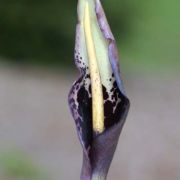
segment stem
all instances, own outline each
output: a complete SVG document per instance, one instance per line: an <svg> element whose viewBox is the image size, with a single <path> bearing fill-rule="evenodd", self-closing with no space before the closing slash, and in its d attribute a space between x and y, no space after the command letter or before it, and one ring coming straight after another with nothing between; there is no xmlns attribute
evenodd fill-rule
<svg viewBox="0 0 180 180"><path fill-rule="evenodd" d="M90 180L106 180L106 176L103 176L98 174L94 174L93 176L92 174L92 179Z"/></svg>

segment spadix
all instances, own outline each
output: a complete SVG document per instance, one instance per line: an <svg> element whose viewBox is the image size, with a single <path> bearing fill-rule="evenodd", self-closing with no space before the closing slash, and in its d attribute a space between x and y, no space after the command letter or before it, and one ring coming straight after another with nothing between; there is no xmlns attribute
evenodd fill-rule
<svg viewBox="0 0 180 180"><path fill-rule="evenodd" d="M92 100L92 109L93 117L92 121L93 125L93 129L95 132L96 133L102 133L104 129L104 105L103 96L102 85L97 58L94 42L91 28L91 24L90 22L91 20L89 10L89 5L86 1L85 8L84 23L85 37L87 48L87 52L89 60L89 65L91 82Z"/></svg>

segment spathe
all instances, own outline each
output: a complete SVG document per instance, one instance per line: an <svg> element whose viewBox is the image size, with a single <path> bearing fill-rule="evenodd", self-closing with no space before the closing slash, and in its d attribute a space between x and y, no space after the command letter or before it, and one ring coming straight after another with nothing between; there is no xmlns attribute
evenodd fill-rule
<svg viewBox="0 0 180 180"><path fill-rule="evenodd" d="M73 117L75 121L78 134L83 150L83 163L81 175L81 180L105 180L114 154L122 128L124 124L129 108L130 103L125 93L119 69L119 61L117 47L106 18L103 9L99 0L79 0L78 7L78 22L76 30L75 62L77 67L80 71L80 77L73 85L68 97L69 101L69 104ZM102 90L103 106L102 110L104 114L104 128L102 132L96 133L93 126L93 113L94 103L100 103L98 102L93 102L93 96L92 91L94 87L92 78L93 76L90 65L91 63L89 52L93 52L93 47L97 60L97 66ZM94 47L89 46L87 38L90 37L93 41L93 46ZM86 17L86 7L89 7L89 16ZM91 28L90 35L86 33L87 28ZM87 17L90 22L86 27Z"/></svg>

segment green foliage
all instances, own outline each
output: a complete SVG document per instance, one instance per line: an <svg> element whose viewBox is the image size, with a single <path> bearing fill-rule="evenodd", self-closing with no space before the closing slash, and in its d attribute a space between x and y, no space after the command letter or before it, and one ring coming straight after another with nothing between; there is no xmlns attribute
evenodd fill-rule
<svg viewBox="0 0 180 180"><path fill-rule="evenodd" d="M147 1L143 3L139 3L139 7L143 11L141 12L142 16L137 17L132 26L133 28L133 32L131 36L131 39L126 45L120 42L121 49L125 50L122 58L127 59L128 66L132 66L136 69L142 69L146 72L148 71L152 73L153 70L159 72L163 69L169 71L175 71L175 70L179 72L178 68L180 64L180 49L178 37L180 36L180 23L179 19L180 15L180 11L177 9L180 5L180 1L175 0L169 1L160 0L156 1Z"/></svg>
<svg viewBox="0 0 180 180"><path fill-rule="evenodd" d="M28 0L24 1L23 0L11 1L1 0L0 5L0 55L9 58L13 60L22 63L45 64L55 64L72 63L74 43L74 39L76 19L76 1L69 0L63 1L56 0L48 1L37 0L32 1ZM126 37L131 28L130 27L130 22L132 21L134 8L128 3L121 1L121 6L117 6L117 1L113 0L111 2L107 1L105 5L110 21L115 32L121 34L121 38Z"/></svg>
<svg viewBox="0 0 180 180"><path fill-rule="evenodd" d="M47 1L37 0L18 0L14 1L0 0L0 56L21 64L48 65L55 66L72 64L73 60L74 38L76 21L76 11L77 1L68 0L64 1L56 0ZM104 0L102 2L114 34L121 50L121 56L129 66L133 67L148 68L152 66L157 67L171 66L174 67L179 65L180 54L178 37L180 36L180 12L178 8L180 5L180 1L176 0L168 1L160 0L156 1L130 0L110 0L112 1Z"/></svg>
<svg viewBox="0 0 180 180"><path fill-rule="evenodd" d="M3 173L5 177L16 179L20 179L35 180L39 180L43 178L43 179L47 179L45 178L44 177L44 173L34 164L32 162L26 155L21 152L15 151L8 151L10 152L2 153L0 155L0 165L1 173Z"/></svg>
<svg viewBox="0 0 180 180"><path fill-rule="evenodd" d="M76 14L75 9L75 2L69 1L65 1L63 2L54 0L50 1L43 1L39 0L33 1L24 1L20 0L16 1L11 1L1 0L0 5L0 28L1 26L0 35L0 52L1 56L7 57L23 63L29 61L33 63L50 63L54 64L59 63L66 62L65 59L68 55L68 59L73 53L73 38L75 23Z"/></svg>

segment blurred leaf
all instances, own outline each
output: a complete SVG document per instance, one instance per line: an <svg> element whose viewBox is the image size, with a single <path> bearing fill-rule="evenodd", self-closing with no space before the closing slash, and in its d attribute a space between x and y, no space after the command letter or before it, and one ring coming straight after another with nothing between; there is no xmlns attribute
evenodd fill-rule
<svg viewBox="0 0 180 180"><path fill-rule="evenodd" d="M19 178L34 179L40 179L42 175L44 178L44 172L41 170L34 164L32 162L26 155L21 152L15 151L8 151L10 152L2 153L0 155L0 167L1 171L7 176L10 177Z"/></svg>

